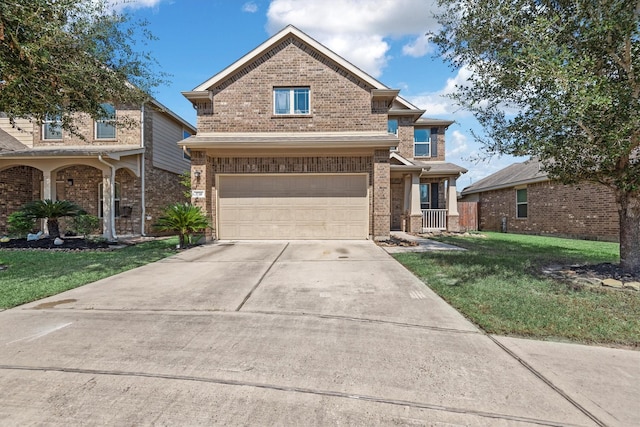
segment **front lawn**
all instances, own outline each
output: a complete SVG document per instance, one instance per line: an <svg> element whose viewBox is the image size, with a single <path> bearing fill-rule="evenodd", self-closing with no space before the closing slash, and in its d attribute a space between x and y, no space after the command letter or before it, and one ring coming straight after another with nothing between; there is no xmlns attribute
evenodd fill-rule
<svg viewBox="0 0 640 427"><path fill-rule="evenodd" d="M484 233L484 237L442 236L435 239L468 249L468 251L413 253L398 254L393 256L408 268L449 303L488 333L554 340L565 340L593 344L619 345L640 348L640 292L634 291L572 286L543 276L541 267L553 265L592 264L608 262L619 263L619 245L611 243L498 233Z"/></svg>
<svg viewBox="0 0 640 427"><path fill-rule="evenodd" d="M10 250L0 250L0 266L7 267L0 272L0 309L9 308L49 296L156 261L176 253L177 237L143 243L125 248L107 251L76 251Z"/></svg>

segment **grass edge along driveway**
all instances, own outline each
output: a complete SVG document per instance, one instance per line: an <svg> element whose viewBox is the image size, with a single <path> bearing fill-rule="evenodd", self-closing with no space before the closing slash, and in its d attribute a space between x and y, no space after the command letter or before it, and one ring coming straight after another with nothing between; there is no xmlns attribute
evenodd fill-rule
<svg viewBox="0 0 640 427"><path fill-rule="evenodd" d="M444 299L487 333L557 341L569 341L588 344L598 344L640 349L640 292L573 286L542 276L541 267L552 265L598 264L606 262L619 263L619 245L615 243L577 240L538 236L494 233L468 236L441 236L433 239L468 249L467 251L408 253L392 255Z"/></svg>
<svg viewBox="0 0 640 427"><path fill-rule="evenodd" d="M37 250L0 250L0 264L6 267L0 274L0 310L10 308L69 290L170 256L176 254L177 237L168 239L161 239L122 248L105 251L59 251Z"/></svg>

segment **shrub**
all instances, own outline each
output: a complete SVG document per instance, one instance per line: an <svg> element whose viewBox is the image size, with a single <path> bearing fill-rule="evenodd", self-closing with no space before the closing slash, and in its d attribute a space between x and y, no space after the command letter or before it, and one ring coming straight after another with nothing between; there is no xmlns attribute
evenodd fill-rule
<svg viewBox="0 0 640 427"><path fill-rule="evenodd" d="M210 226L207 218L200 208L187 203L177 203L167 207L159 218L155 226L159 231L172 231L178 233L179 237L179 247L184 248L187 240L190 241L190 238L193 233L204 230Z"/></svg>
<svg viewBox="0 0 640 427"><path fill-rule="evenodd" d="M68 216L72 217L85 212L77 205L67 200L54 201L50 199L45 200L37 200L30 202L24 206L21 210L26 216L35 219L46 219L48 224L49 234L51 238L59 237L60 234L58 220L62 217Z"/></svg>
<svg viewBox="0 0 640 427"><path fill-rule="evenodd" d="M100 222L99 218L96 216L88 214L81 214L74 217L71 222L73 231L78 235L82 235L86 238L88 235L97 230Z"/></svg>
<svg viewBox="0 0 640 427"><path fill-rule="evenodd" d="M9 234L15 237L20 238L24 238L28 233L32 232L35 226L35 218L29 216L22 211L16 211L9 215L7 219L8 228Z"/></svg>

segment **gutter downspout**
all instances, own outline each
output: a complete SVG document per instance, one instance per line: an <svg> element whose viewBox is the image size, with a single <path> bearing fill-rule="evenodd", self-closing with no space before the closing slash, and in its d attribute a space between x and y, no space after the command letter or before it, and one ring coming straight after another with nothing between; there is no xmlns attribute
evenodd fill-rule
<svg viewBox="0 0 640 427"><path fill-rule="evenodd" d="M146 173L145 169L146 149L139 158L140 165L141 179L141 236L146 236L145 232L146 210ZM145 149L145 134L144 130L145 126L145 105L143 102L141 109L141 147Z"/></svg>
<svg viewBox="0 0 640 427"><path fill-rule="evenodd" d="M110 183L111 187L110 192L109 206L110 204L109 212L109 216L111 232L111 237L115 240L117 240L117 237L115 229L115 214L114 210L115 182L115 166L107 162L103 159L102 154L98 155L98 160L109 167L111 171L111 176ZM104 188L103 190L103 200L104 198Z"/></svg>

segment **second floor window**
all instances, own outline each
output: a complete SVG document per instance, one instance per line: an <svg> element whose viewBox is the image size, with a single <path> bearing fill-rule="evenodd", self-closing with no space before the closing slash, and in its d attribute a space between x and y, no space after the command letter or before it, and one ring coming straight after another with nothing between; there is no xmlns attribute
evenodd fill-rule
<svg viewBox="0 0 640 427"><path fill-rule="evenodd" d="M414 157L427 157L431 155L431 142L430 137L431 133L430 129L414 129Z"/></svg>
<svg viewBox="0 0 640 427"><path fill-rule="evenodd" d="M388 121L388 133L391 134L398 135L398 120L396 119L391 119L389 120Z"/></svg>
<svg viewBox="0 0 640 427"><path fill-rule="evenodd" d="M58 116L47 116L43 123L43 131L42 135L44 140L62 140L62 132L61 121Z"/></svg>
<svg viewBox="0 0 640 427"><path fill-rule="evenodd" d="M310 101L309 99L310 89L302 87L303 88L274 88L274 114L279 115L305 115L310 113Z"/></svg>
<svg viewBox="0 0 640 427"><path fill-rule="evenodd" d="M104 117L96 120L96 127L95 131L96 139L115 139L116 135L116 125L115 127L116 113L115 108L112 104L104 103L101 106L105 113Z"/></svg>

